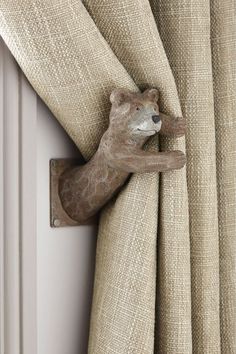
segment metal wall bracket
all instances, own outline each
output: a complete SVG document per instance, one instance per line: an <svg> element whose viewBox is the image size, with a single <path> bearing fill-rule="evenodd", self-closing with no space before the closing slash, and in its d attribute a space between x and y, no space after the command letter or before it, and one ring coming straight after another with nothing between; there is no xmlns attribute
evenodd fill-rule
<svg viewBox="0 0 236 354"><path fill-rule="evenodd" d="M63 158L61 159L51 159L50 162L50 223L51 227L59 227L70 226L87 225L94 224L96 219L95 218L89 219L85 224L81 224L74 220L70 218L63 208L60 199L58 191L58 184L60 175L68 169L74 166L77 166L81 164L81 160L69 158Z"/></svg>

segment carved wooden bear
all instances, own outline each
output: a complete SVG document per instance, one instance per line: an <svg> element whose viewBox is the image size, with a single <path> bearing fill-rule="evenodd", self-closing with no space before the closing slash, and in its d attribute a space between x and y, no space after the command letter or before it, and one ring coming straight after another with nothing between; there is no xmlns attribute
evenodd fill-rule
<svg viewBox="0 0 236 354"><path fill-rule="evenodd" d="M111 94L110 98L112 105L110 115L110 123L108 128L102 137L97 151L90 161L83 166L76 167L64 173L60 178L59 191L60 196L63 207L70 217L79 222L83 222L87 219L95 214L119 189L123 185L130 173L150 172L154 171L161 172L182 168L186 162L186 158L184 153L180 151L158 152L151 152L142 150L142 146L150 136L158 133L169 136L173 135L178 137L185 134L186 124L184 118L175 118L167 116L159 112L159 108L157 104L158 96L158 91L155 89L149 89L142 93L133 93L127 90L121 89L115 89Z"/></svg>

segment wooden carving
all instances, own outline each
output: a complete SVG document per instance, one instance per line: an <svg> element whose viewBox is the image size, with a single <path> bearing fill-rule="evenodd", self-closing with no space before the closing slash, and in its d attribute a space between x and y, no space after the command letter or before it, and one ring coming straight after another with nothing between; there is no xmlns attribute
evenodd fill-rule
<svg viewBox="0 0 236 354"><path fill-rule="evenodd" d="M116 89L111 93L110 100L112 104L110 115L110 122L107 130L102 137L97 151L88 163L82 166L72 168L61 176L59 184L59 193L63 207L69 216L73 219L79 222L83 222L100 210L102 206L106 204L125 182L130 173L153 172L151 171L163 172L182 168L186 162L186 158L184 153L180 151L156 152L150 152L142 150L142 147L149 137L159 132L160 134L179 137L185 134L186 126L185 120L181 117L173 118L159 112L159 107L157 103L158 97L158 90L154 89L148 89L142 93L133 93L127 90L121 89Z"/></svg>

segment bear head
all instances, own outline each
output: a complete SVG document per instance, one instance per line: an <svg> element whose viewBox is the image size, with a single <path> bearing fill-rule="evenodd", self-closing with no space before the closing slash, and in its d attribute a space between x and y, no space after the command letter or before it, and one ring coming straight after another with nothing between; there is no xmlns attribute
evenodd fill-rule
<svg viewBox="0 0 236 354"><path fill-rule="evenodd" d="M134 139L143 138L156 134L161 128L161 121L159 113L159 107L157 103L159 96L157 89L148 89L142 93L136 92L135 93L124 89L114 89L110 95L110 99L112 106L110 117L110 124L120 133L127 134Z"/></svg>

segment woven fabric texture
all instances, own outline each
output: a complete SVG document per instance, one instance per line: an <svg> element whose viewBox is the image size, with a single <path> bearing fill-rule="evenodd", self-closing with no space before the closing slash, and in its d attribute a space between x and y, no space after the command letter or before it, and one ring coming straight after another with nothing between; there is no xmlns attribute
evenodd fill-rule
<svg viewBox="0 0 236 354"><path fill-rule="evenodd" d="M16 1L0 0L0 33L32 85L76 144L87 160L93 155L108 124L109 94L114 87L121 87L137 90L152 86L161 90L160 102L161 110L175 116L184 115L187 119L188 128L186 139L160 139L160 150L180 149L187 152L187 168L160 175L154 173L133 175L117 197L104 208L99 223L94 289L88 354L139 354L236 353L236 118L235 114L236 72L236 29L234 0L192 0L188 1L172 0L67 0L22 0ZM145 148L158 151L158 140L155 136L149 142Z"/></svg>
<svg viewBox="0 0 236 354"><path fill-rule="evenodd" d="M235 216L236 210L235 195L235 178L236 174L235 155L235 127L236 121L235 112L232 108L235 104L235 43L236 39L235 22L235 12L233 1L202 1L203 0L184 2L180 1L150 0L163 43L177 84L183 113L187 117L188 125L188 132L186 138L187 162L187 177L189 204L191 279L192 337L193 353L235 353L235 328L236 318L235 314L236 298L235 287L236 277L235 268L236 251L234 238L236 233ZM160 337L158 351L164 352L172 334L160 330L155 334ZM173 342L167 352L175 353L175 349ZM159 329L163 328L160 321ZM163 336L167 338L164 342Z"/></svg>
<svg viewBox="0 0 236 354"><path fill-rule="evenodd" d="M236 113L236 24L236 4L234 0L223 2L216 0L212 0L210 4L211 24L211 36L212 58L214 102L216 141L217 190L218 194L219 247L220 287L220 319L221 341L221 353L236 353L236 177Z"/></svg>
<svg viewBox="0 0 236 354"><path fill-rule="evenodd" d="M209 3L204 0L190 1L184 4L180 1L171 3L161 0L153 4L153 10L157 17L157 22L169 60L173 68L179 91L183 112L188 122L188 133L186 137L187 161L187 178L189 202L191 258L191 284L192 322L192 340L194 352L199 353L220 353L219 286L219 254L217 212L216 165L215 142L214 109L210 39L210 12ZM171 330L167 328L163 334L161 330L156 333L160 337L158 350L163 351L170 344ZM169 349L173 353L175 344L173 341ZM162 328L161 323L157 328ZM171 45L175 41L175 46Z"/></svg>

